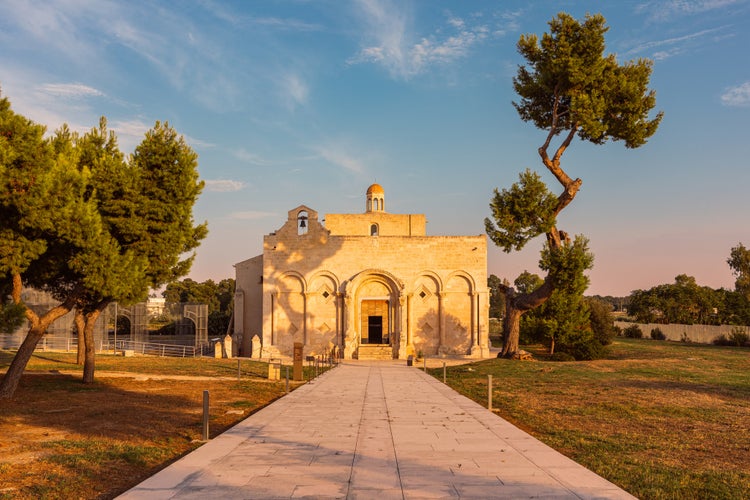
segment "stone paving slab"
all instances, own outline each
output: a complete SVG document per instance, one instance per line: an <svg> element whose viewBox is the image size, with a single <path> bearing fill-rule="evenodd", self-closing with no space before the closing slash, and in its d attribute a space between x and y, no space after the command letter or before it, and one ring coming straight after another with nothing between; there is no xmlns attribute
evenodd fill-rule
<svg viewBox="0 0 750 500"><path fill-rule="evenodd" d="M346 362L260 411L138 485L121 495L121 499L221 498L234 499L402 499L484 499L488 498L633 499L628 493L571 460L425 373L402 362Z"/></svg>

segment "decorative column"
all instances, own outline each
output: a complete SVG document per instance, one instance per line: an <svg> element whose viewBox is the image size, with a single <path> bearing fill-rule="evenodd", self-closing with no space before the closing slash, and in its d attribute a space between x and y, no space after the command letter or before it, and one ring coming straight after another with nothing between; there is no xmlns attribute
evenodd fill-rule
<svg viewBox="0 0 750 500"><path fill-rule="evenodd" d="M478 292L475 291L470 293L471 299L471 330L472 342L470 354L474 357L481 357L481 349L479 343L479 296Z"/></svg>
<svg viewBox="0 0 750 500"><path fill-rule="evenodd" d="M358 343L356 337L356 331L354 326L356 318L355 317L355 309L352 296L350 294L346 294L344 298L344 311L343 313L345 320L344 330L345 334L344 341L344 355L345 359L353 359L353 355L357 352Z"/></svg>
<svg viewBox="0 0 750 500"><path fill-rule="evenodd" d="M315 294L312 292L303 292L303 342L306 347L309 343L308 334L308 304L311 300L311 297Z"/></svg>
<svg viewBox="0 0 750 500"><path fill-rule="evenodd" d="M344 332L343 327L344 321L343 294L337 291L335 294L336 320L336 352L337 358L339 350L343 350L344 340Z"/></svg>
<svg viewBox="0 0 750 500"><path fill-rule="evenodd" d="M438 354L445 354L447 350L445 343L446 328L445 319L445 303L446 292L440 291L442 292L438 292L438 303L439 325L439 337Z"/></svg>
<svg viewBox="0 0 750 500"><path fill-rule="evenodd" d="M279 297L279 293L279 291L271 292L271 313L270 344L275 346L277 344L278 340L276 331L276 327L278 323L277 318L277 304Z"/></svg>
<svg viewBox="0 0 750 500"><path fill-rule="evenodd" d="M408 355L406 347L407 345L407 338L408 334L407 332L408 312L407 308L408 302L407 295L404 294L402 289L399 295L398 301L399 305L398 326L399 324L398 341L398 359L404 359Z"/></svg>

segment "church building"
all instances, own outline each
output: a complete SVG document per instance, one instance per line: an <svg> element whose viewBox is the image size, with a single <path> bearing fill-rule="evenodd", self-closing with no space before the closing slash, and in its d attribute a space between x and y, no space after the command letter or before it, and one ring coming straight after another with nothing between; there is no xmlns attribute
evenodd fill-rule
<svg viewBox="0 0 750 500"><path fill-rule="evenodd" d="M244 356L261 357L291 356L296 342L304 344L304 355L326 355L334 353L346 359L406 359L409 355L489 357L488 323L489 297L487 285L487 236L427 236L425 214L391 214L386 211L385 192L379 184L367 188L364 214L326 214L322 222L316 211L304 205L289 210L286 222L276 231L263 237L263 254L236 264L235 335Z"/></svg>

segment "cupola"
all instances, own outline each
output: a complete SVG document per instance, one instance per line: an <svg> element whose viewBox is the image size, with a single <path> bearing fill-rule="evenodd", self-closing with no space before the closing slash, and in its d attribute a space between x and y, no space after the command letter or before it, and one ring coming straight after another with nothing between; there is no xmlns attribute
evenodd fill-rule
<svg viewBox="0 0 750 500"><path fill-rule="evenodd" d="M384 212L384 192L383 187L376 183L368 187L366 194L366 212Z"/></svg>

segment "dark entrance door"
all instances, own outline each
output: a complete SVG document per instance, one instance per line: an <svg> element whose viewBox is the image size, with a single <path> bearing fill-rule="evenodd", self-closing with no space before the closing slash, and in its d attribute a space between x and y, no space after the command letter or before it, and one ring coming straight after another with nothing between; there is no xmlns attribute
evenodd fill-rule
<svg viewBox="0 0 750 500"><path fill-rule="evenodd" d="M368 316L368 343L373 344L383 344L383 316Z"/></svg>

